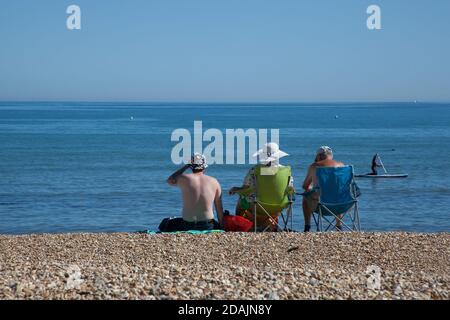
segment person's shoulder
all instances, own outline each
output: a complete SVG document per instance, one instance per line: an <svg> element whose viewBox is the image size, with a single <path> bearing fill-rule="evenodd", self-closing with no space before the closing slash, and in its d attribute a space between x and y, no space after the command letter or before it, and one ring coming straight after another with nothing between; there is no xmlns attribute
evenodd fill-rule
<svg viewBox="0 0 450 320"><path fill-rule="evenodd" d="M206 176L205 174L205 177L209 186L215 188L216 190L220 190L221 188L221 186L217 178L210 176Z"/></svg>
<svg viewBox="0 0 450 320"><path fill-rule="evenodd" d="M218 180L216 180L218 179L212 176L208 175L206 175L205 173L204 178L211 182L219 184Z"/></svg>
<svg viewBox="0 0 450 320"><path fill-rule="evenodd" d="M314 162L309 165L308 169L314 169L318 167L319 165L320 167L320 162Z"/></svg>
<svg viewBox="0 0 450 320"><path fill-rule="evenodd" d="M184 181L188 180L192 178L192 174L188 173L184 173L182 174L178 177L179 182L180 181Z"/></svg>
<svg viewBox="0 0 450 320"><path fill-rule="evenodd" d="M183 187L187 182L189 178L185 175L187 174L180 174L176 179L171 182L169 182L169 184L174 186Z"/></svg>

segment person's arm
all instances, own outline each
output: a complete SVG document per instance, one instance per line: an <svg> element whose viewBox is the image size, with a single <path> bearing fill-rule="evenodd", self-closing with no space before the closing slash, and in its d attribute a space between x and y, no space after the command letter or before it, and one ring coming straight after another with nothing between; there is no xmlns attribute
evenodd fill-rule
<svg viewBox="0 0 450 320"><path fill-rule="evenodd" d="M294 183L294 179L291 175L289 178L288 188L290 193L294 193L295 191Z"/></svg>
<svg viewBox="0 0 450 320"><path fill-rule="evenodd" d="M309 165L308 171L303 183L303 186L302 186L305 191L309 191L310 187L312 183L313 165L311 165L310 167Z"/></svg>
<svg viewBox="0 0 450 320"><path fill-rule="evenodd" d="M220 227L223 228L223 213L222 196L221 198L222 194L221 188L219 182L218 185L215 196L214 202Z"/></svg>
<svg viewBox="0 0 450 320"><path fill-rule="evenodd" d="M252 186L252 181L254 173L254 168L251 168L247 173L244 179L243 185L240 187L233 187L229 190L229 194L232 195L233 195L247 189Z"/></svg>
<svg viewBox="0 0 450 320"><path fill-rule="evenodd" d="M178 170L168 177L167 182L168 184L173 186L177 184L177 181L180 175L182 175L187 169L191 167L191 165L189 164L187 164L182 167L183 168L178 169Z"/></svg>
<svg viewBox="0 0 450 320"><path fill-rule="evenodd" d="M240 192L240 191L248 189L251 186L245 185L244 185L240 187L233 187L229 190L229 194L232 195L233 195Z"/></svg>

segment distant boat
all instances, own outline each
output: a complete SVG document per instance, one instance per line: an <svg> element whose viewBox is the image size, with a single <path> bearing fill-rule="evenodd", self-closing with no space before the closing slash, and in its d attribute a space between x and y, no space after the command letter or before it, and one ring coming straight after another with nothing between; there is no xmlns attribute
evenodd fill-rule
<svg viewBox="0 0 450 320"><path fill-rule="evenodd" d="M355 177L360 178L370 178L374 179L387 178L407 178L408 176L409 175L404 173L398 174L389 174L386 169L379 155L377 155L377 157L380 162L380 164L384 171L384 174L372 174L374 173L361 174L355 175Z"/></svg>

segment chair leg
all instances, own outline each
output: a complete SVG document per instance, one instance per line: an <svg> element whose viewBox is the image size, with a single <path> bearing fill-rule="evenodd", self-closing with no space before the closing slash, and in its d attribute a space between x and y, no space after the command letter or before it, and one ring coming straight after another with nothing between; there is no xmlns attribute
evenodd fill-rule
<svg viewBox="0 0 450 320"><path fill-rule="evenodd" d="M286 218L285 216L283 212L283 210L280 214L281 217L283 221L283 225L284 224L282 229L284 230L282 231L285 231L287 227L287 225L289 221L289 212L287 208L286 211Z"/></svg>
<svg viewBox="0 0 450 320"><path fill-rule="evenodd" d="M292 203L290 203L288 207L284 210L286 210L286 220L283 219L284 223L284 227L283 230L285 231L289 231L288 226L289 228L289 223L290 225L290 231L292 231Z"/></svg>
<svg viewBox="0 0 450 320"><path fill-rule="evenodd" d="M288 227L289 219L289 208L288 206L285 210L286 217L284 219L284 215L282 211L281 214L282 218L283 216L283 224L284 224L282 229L283 231L287 231Z"/></svg>
<svg viewBox="0 0 450 320"><path fill-rule="evenodd" d="M273 225L272 226L276 226L277 230L280 228L281 229L282 229L281 225L278 222L278 220L275 220L263 206L257 202L256 201L257 206L258 204L259 206L264 213L269 218L269 222ZM268 229L270 226L267 226L264 230L264 231ZM283 213L284 212L279 213L282 215ZM283 215L282 217L283 221L284 221Z"/></svg>
<svg viewBox="0 0 450 320"><path fill-rule="evenodd" d="M316 231L319 231L318 220L318 218L316 218L316 215L313 211L312 216L316 227Z"/></svg>
<svg viewBox="0 0 450 320"><path fill-rule="evenodd" d="M356 212L356 204L349 213L351 219L352 225L352 231L358 231L357 225L356 222L356 215L357 217Z"/></svg>
<svg viewBox="0 0 450 320"><path fill-rule="evenodd" d="M322 210L320 206L319 208L319 213L318 217L319 225L318 231L321 232L323 232L322 227Z"/></svg>
<svg viewBox="0 0 450 320"><path fill-rule="evenodd" d="M325 206L319 206L319 211L321 228L321 232L330 230L330 227L333 227L333 221L337 221L336 218L336 216ZM322 208L325 208L326 211L331 214L332 218L333 217L331 221L326 218L327 217L323 215ZM329 223L328 224L326 228L324 230L323 225L323 220L324 220ZM334 225L335 229L336 227L336 222Z"/></svg>
<svg viewBox="0 0 450 320"><path fill-rule="evenodd" d="M293 228L293 215L292 210L293 212L292 206L293 208L292 202L289 207L290 209L290 229L292 232Z"/></svg>
<svg viewBox="0 0 450 320"><path fill-rule="evenodd" d="M324 232L324 230L327 231L331 228L337 229L337 223L339 218L341 225L341 229L338 231L360 231L361 229L360 224L358 203L356 201L353 207L341 214L342 218L341 218L327 207L327 206L319 204L317 212L317 221L314 212L313 217L317 227L317 231ZM328 224L325 229L323 224L324 224L325 220ZM348 215L351 221L349 222L346 216ZM326 217L330 216L330 220Z"/></svg>
<svg viewBox="0 0 450 320"><path fill-rule="evenodd" d="M354 231L357 231L356 220L356 207L354 207L353 210L353 215L351 216L352 220L353 226L352 226Z"/></svg>
<svg viewBox="0 0 450 320"><path fill-rule="evenodd" d="M336 229L336 223L332 223L337 219L332 219L331 221L326 218L326 216L322 216L322 222L326 222L325 221L328 223L326 227L324 228L322 223L322 228L324 231L325 232L329 231L331 228L331 230Z"/></svg>
<svg viewBox="0 0 450 320"><path fill-rule="evenodd" d="M257 230L257 205L255 200L254 205L254 214L253 212L254 218L254 231L256 234Z"/></svg>
<svg viewBox="0 0 450 320"><path fill-rule="evenodd" d="M325 231L328 231L331 226L333 226L333 221L336 222L334 226L336 230L337 228L337 224L336 226L337 220L338 219L340 219L341 223L341 227L346 229L344 230L347 230L352 231L353 229L342 220L344 220L346 215L349 214L350 216L351 221L352 219L351 214L351 210L346 212L342 214L342 218L339 218L339 215L334 214L334 213L325 206L323 206L324 208L334 219L330 221L323 216L324 219L329 223ZM321 209L322 209L322 207L318 208Z"/></svg>
<svg viewBox="0 0 450 320"><path fill-rule="evenodd" d="M361 231L360 223L359 214L358 202L355 203L355 209L356 219L357 223L356 221L357 229L359 231Z"/></svg>

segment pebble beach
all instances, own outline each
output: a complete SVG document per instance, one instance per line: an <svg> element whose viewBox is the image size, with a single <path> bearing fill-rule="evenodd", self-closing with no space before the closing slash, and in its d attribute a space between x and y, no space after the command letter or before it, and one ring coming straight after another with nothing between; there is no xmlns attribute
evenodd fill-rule
<svg viewBox="0 0 450 320"><path fill-rule="evenodd" d="M272 300L283 299L449 299L450 279L450 235L446 233L433 234L407 233L336 233L216 233L200 235L180 234L86 233L0 236L0 299L268 299Z"/></svg>

